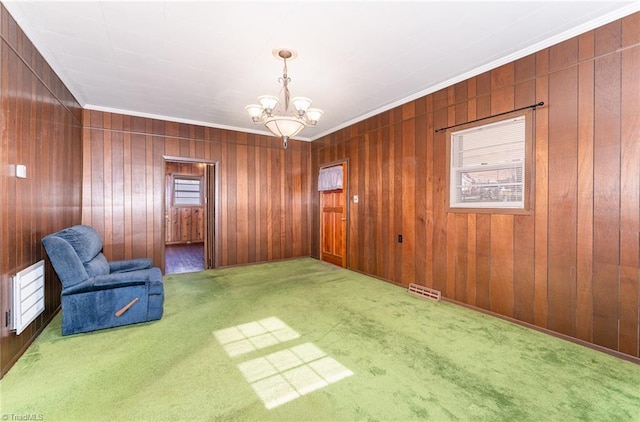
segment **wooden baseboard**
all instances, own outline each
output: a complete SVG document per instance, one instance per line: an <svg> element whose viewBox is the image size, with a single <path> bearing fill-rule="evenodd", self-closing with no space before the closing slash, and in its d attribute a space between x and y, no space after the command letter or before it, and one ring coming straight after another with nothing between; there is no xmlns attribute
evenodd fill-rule
<svg viewBox="0 0 640 422"><path fill-rule="evenodd" d="M57 309L45 320L39 328L34 334L18 351L6 364L0 371L0 379L2 379L9 371L12 367L26 351L43 331L51 322L56 315L62 310L60 304Z"/></svg>
<svg viewBox="0 0 640 422"><path fill-rule="evenodd" d="M636 364L640 364L640 358L633 356L611 349L592 343L557 332L522 321L474 306L448 298L442 296L442 301L444 301L499 318L518 325L541 332L545 334L589 348Z"/></svg>
<svg viewBox="0 0 640 422"><path fill-rule="evenodd" d="M234 264L216 267L215 269L220 269L240 267L250 266L258 264L281 262L299 259L304 258L315 258L308 255L304 255L300 256L285 258L270 260L253 262L238 264Z"/></svg>
<svg viewBox="0 0 640 422"><path fill-rule="evenodd" d="M560 339L584 346L615 357L640 365L640 358L630 355L576 338L541 327L487 310L442 296L441 300L492 316L529 328ZM354 269L348 268L349 270L396 285L401 287L406 288L407 286L379 277L368 274Z"/></svg>

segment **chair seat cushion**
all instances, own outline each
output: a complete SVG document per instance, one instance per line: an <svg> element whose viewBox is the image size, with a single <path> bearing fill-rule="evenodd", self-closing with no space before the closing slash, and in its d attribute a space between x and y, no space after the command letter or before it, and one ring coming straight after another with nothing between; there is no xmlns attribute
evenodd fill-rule
<svg viewBox="0 0 640 422"><path fill-rule="evenodd" d="M115 261L109 262L110 273L115 273L124 272L135 271L143 269L148 269L152 268L152 260L149 258L134 258L134 259Z"/></svg>

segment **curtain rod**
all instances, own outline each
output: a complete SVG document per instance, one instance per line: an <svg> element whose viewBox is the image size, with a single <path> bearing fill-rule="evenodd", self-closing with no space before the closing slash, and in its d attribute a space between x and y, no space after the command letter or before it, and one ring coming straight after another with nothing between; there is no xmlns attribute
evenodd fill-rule
<svg viewBox="0 0 640 422"><path fill-rule="evenodd" d="M503 115L508 114L527 109L535 109L536 107L543 106L545 102L541 102L513 110L489 116L477 119L467 122L461 123L446 127L434 130L436 133L450 129L459 126L468 124Z"/></svg>

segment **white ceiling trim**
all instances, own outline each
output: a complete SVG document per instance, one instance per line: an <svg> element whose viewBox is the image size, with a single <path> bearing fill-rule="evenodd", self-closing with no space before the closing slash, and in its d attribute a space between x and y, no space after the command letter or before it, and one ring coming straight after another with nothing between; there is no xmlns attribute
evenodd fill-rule
<svg viewBox="0 0 640 422"><path fill-rule="evenodd" d="M127 108L127 104L131 105L133 109L135 101L131 102L123 101L106 101L103 103L109 103L113 106L123 105L125 106L120 108L116 107L108 107L97 105L100 104L99 95L96 98L96 92L90 89L95 88L95 81L93 80L83 82L82 78L78 79L74 79L73 66L74 68L74 62L68 67L63 66L63 63L59 63L60 61L64 62L69 57L74 58L69 54L74 54L82 60L84 56L76 51L72 53L68 53L64 51L60 53L61 49L56 50L59 46L64 46L64 43L51 44L53 40L58 41L60 38L53 37L49 40L48 33L56 34L56 30L62 34L62 40L67 40L63 37L69 35L64 31L68 30L66 26L58 27L56 28L55 24L57 21L54 16L47 15L46 12L55 11L55 9L47 10L46 6L40 11L42 12L39 16L37 8L23 7L25 8L20 7L20 1L14 0L4 0L3 2L18 24L24 31L49 64L56 72L58 76L71 92L82 107L86 109L121 114L168 121L198 125L202 126L249 133L260 135L271 136L271 134L261 124L251 128L251 124L246 124L240 121L240 119L234 117L228 120L224 120L228 115L228 106L225 111L224 105L229 99L238 101L236 96L237 92L225 92L226 97L222 96L218 98L211 97L211 102L208 103L206 112L202 113L204 105L197 102L200 100L207 102L210 96L204 95L194 95L193 88L197 84L187 84L183 86L189 86L192 90L189 94L189 90L184 88L180 92L185 92L185 97L181 99L176 99L178 102L182 100L183 107L188 108L191 103L195 106L200 106L200 108L195 107L195 113L191 113L194 119L191 119L179 117L173 117L167 114L171 114L177 109L170 107L159 107L151 108L151 111L155 111L157 113L148 113L140 111L133 111ZM473 68L469 71L464 71L466 67L457 67L464 73L458 73L453 68L448 71L443 71L448 69L440 67L440 77L431 82L436 84L431 85L427 84L423 84L422 87L426 86L428 87L412 94L411 91L406 89L406 82L403 89L402 82L398 87L398 93L403 97L396 100L393 94L393 83L383 79L375 79L381 77L384 73L385 68L387 70L391 69L391 66L383 61L375 65L378 66L382 69L382 72L374 72L375 77L370 75L367 71L366 66L371 65L370 62L366 62L367 56L358 56L357 51L355 53L350 50L346 50L349 54L345 53L341 58L340 65L348 65L350 69L354 69L351 81L353 88L347 95L352 95L354 99L355 104L359 104L361 112L362 112L362 108L366 108L369 100L373 100L370 103L375 109L360 114L358 110L348 109L348 107L341 107L340 101L336 101L338 105L334 110L324 108L329 112L339 116L341 114L347 112L344 116L347 120L341 123L339 117L335 119L327 129L321 133L318 134L319 130L313 130L306 133L312 134L307 137L297 137L294 139L305 141L311 141L315 140L362 121L366 119L414 100L425 96L470 78L521 58L554 45L591 30L636 12L640 11L640 0L637 0L629 2L616 0L608 3L625 3L625 5L615 9L613 11L586 22L578 25L570 29L553 36L551 36L515 52L486 64L476 67L468 66ZM407 58L410 54L406 51L402 50L403 42L409 40L411 36L411 27L406 35L404 34L400 28L404 29L404 27L394 27L392 26L386 29L387 33L383 34L377 27L369 25L369 26L363 28L363 31L374 29L372 37L378 36L382 37L377 40L379 41L385 39L392 41L394 41L393 37L390 38L386 35L391 35L398 36L394 39L398 42L395 44L387 44L385 48L394 48L398 45L398 50L393 49L392 53L398 53L399 58ZM263 58L261 54L256 53L257 49L251 53L247 53L245 59L249 59L248 63L251 65L265 66L265 64L261 61ZM286 40L289 35L288 34L274 33L264 42L268 45L272 43L281 43L277 40L283 39ZM223 11L241 10L236 8L238 4L243 4L240 2L223 2L219 3L223 7ZM571 19L572 15L574 12L573 8L568 8L565 6L559 9L564 13L565 18ZM131 80L123 79L124 83L130 85L136 83L136 76L140 83L139 75L134 74ZM413 65L422 66L423 69L428 69L424 63L417 60L404 62ZM196 80L200 83L201 74L197 73L193 73L187 76L191 76L192 80L186 79L190 82ZM170 82L175 83L175 75L167 75L165 80L162 75L158 73L158 79L163 81L173 78ZM49 22L50 17L54 19L52 21L54 25L48 26L44 25L44 29L40 26L38 19L42 22ZM315 64L322 64L322 52L318 56L314 56ZM138 48L138 50L133 49L133 54L143 55L147 52ZM164 94L166 99L172 97L166 95L174 95L176 91L172 94L172 90L167 90L161 94ZM88 28L92 19L88 19L84 22L84 26L81 25L80 28ZM457 57L455 48L452 50L448 50L450 57ZM385 94L378 96L373 94L379 87ZM509 26L508 22L505 26L504 20L502 23L502 27L497 27L498 34L500 30ZM109 26L105 29L110 30L118 31L122 28ZM76 69L76 73L75 77L83 75L77 73L83 71L79 65ZM336 89L339 95L341 87L343 89L346 85L337 84ZM206 61L200 62L201 69L205 69L207 65ZM519 2L506 2L503 4L513 3L513 7L509 6L512 12L514 7ZM434 2L434 5L438 5L451 4L447 2ZM104 44L113 47L113 41L108 39L104 42L111 44ZM469 51L474 51L484 54L486 50L480 49L481 50L474 49ZM333 69L327 68L325 65L324 69L325 75ZM449 77L448 79L442 82L438 82L437 83L437 79L442 80L442 77ZM111 75L108 79L112 80L117 79L118 76ZM241 36L237 42L246 42L246 40ZM407 76L409 82L414 75L408 73ZM542 26L543 31L539 34L544 37L544 30L548 27ZM169 0L164 0L167 6L173 3ZM56 2L48 2L44 1L42 5L52 4ZM320 84L325 83L331 78L324 78L328 80L319 81ZM556 3L571 3L571 1L559 1ZM55 51L61 54L57 61ZM432 57L429 55L422 55L419 57L427 58ZM216 121L225 121L226 124L216 123ZM313 59L309 59L306 63L313 63ZM537 7L532 10L544 9L543 7ZM515 45L523 46L527 45L526 43L517 44ZM371 2L371 4L378 5L382 3ZM361 42L364 42L370 38L363 38ZM505 51L505 44L503 43L501 48ZM439 53L437 49L431 51L437 54ZM386 101L390 101L386 105L378 106L376 105L385 104ZM173 12L174 13L179 9L175 6ZM108 0L102 0L105 4L108 4ZM64 72L66 68L70 69L70 72ZM338 94L334 99L339 99L341 98ZM139 100L144 101L145 97L140 97ZM532 27L529 25L529 31L532 32ZM109 88L108 84L106 84L104 89ZM208 119L207 115L211 115L211 120ZM489 48L488 54L492 54L492 52ZM158 100L167 101L163 100L161 95ZM435 10L444 10L443 6L441 8ZM67 12L61 10L62 15ZM475 62L477 65L478 61L476 56ZM324 103L320 99L317 103ZM313 8L313 3L311 2L309 4ZM103 75L96 75L96 81L98 77ZM291 12L292 13L296 12L293 8ZM556 27L558 26L557 20L555 23ZM70 37L78 37L75 34ZM176 60L182 60L179 56ZM136 93L140 96L140 90ZM326 119L324 123L330 123ZM354 8L351 12L356 13ZM530 23L536 24L535 20ZM85 68L91 69L91 66L89 66ZM146 98L148 104L150 99ZM502 33L509 33L508 30ZM330 53L336 50L329 50ZM540 4L545 4L545 2L540 2ZM87 16L82 16L82 18L87 18ZM436 44L437 46L437 38L435 38ZM174 51L169 48L169 52ZM352 110L356 112L350 114ZM321 129L320 124L317 129ZM553 27L548 28L552 31ZM382 97L387 96L386 100ZM91 75L90 72L85 75ZM384 101L375 101L381 99ZM140 107L139 109L144 109L144 107ZM577 9L575 10L582 11L581 9ZM189 116L190 112L185 115ZM393 4L391 1L387 3ZM29 3L21 3L24 5ZM376 8L378 12L381 10ZM525 9L529 11L533 9ZM484 22L488 24L492 22ZM502 38L506 40L510 38ZM478 45L478 47L482 47L482 45ZM304 81L303 77L300 81ZM417 85L416 89L420 89ZM323 94L328 90L324 90ZM218 109L214 108L218 105ZM349 118L354 115L356 117ZM550 10L547 7L545 10ZM180 85L172 85L175 86L182 86ZM587 1L582 3L589 3ZM90 8L93 12L95 10ZM564 15L557 15L556 17ZM437 67L430 70L437 69ZM113 92L120 92L121 90ZM408 81L404 80L403 83ZM174 3L176 6L178 3ZM388 32L390 31L396 31L394 32ZM373 45L377 45L374 42ZM446 47L450 49L452 47ZM63 71L57 71L61 69ZM357 10L362 10L358 8ZM58 28L63 28L58 30ZM536 37L535 39L540 39ZM460 51L465 51L461 49ZM166 111L166 113L161 112ZM210 113L211 110L213 114ZM152 4L153 2L148 3Z"/></svg>
<svg viewBox="0 0 640 422"><path fill-rule="evenodd" d="M190 124L200 126L234 131L254 134L259 135L274 136L271 132L264 130L242 128L223 125L207 122L188 119L153 114L107 107L90 104L86 104L83 109L119 114L166 121L171 122ZM309 142L313 140L309 138L296 136L290 139Z"/></svg>
<svg viewBox="0 0 640 422"><path fill-rule="evenodd" d="M457 76L438 84L360 116L312 137L311 141L321 138L344 128L355 124L366 119L430 94L491 70L552 46L634 13L640 11L640 1L636 1L628 6L597 18L521 50Z"/></svg>

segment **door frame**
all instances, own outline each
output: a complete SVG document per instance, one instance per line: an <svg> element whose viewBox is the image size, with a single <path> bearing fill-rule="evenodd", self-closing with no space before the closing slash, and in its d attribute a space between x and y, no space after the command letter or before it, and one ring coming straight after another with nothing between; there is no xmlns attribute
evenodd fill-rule
<svg viewBox="0 0 640 422"><path fill-rule="evenodd" d="M319 170L340 165L344 165L343 170L343 189L345 196L345 212L346 216L345 233L345 268L350 268L350 256L349 252L350 236L349 237L350 229L350 216L351 200L348 179L349 181L349 158L337 160L319 165ZM323 228L322 217L322 193L318 190L318 209L319 217L318 248L319 246L318 253L319 259L322 260L322 232Z"/></svg>
<svg viewBox="0 0 640 422"><path fill-rule="evenodd" d="M205 193L209 191L211 181L206 176L207 172L205 168L204 183L205 196L204 219L204 231L207 232L208 228L209 213L213 211L214 217L214 238L212 243L214 248L213 255L213 264L212 268L216 268L221 259L221 251L219 245L219 217L220 173L220 165L218 160L211 160L195 158L172 156L163 155L162 177L163 183L166 179L166 166L167 162L189 163L202 164L208 166L212 165L214 168L214 199L207 198ZM162 258L162 270L165 271L165 267L166 221L164 215L168 198L166 196L166 189L163 188L162 203L162 210L163 214L161 231L162 233L161 252ZM205 271L208 268L207 257L205 253L204 262Z"/></svg>

